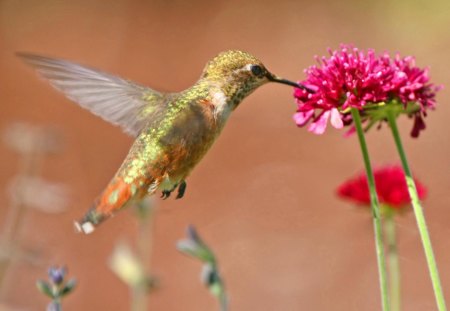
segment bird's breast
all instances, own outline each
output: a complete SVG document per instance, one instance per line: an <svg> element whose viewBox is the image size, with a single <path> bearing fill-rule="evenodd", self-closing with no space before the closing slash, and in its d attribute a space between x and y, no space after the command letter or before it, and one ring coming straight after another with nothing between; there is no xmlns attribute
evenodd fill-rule
<svg viewBox="0 0 450 311"><path fill-rule="evenodd" d="M211 99L209 103L208 104L212 106L213 114L213 116L216 122L219 127L224 125L230 114L232 110L230 103L228 99L228 98L224 92L220 90L216 90L216 91L211 92Z"/></svg>
<svg viewBox="0 0 450 311"><path fill-rule="evenodd" d="M209 98L201 99L193 102L177 116L172 125L167 131L165 135L161 137L159 143L162 147L163 158L167 169L166 173L174 179L185 178L189 173L202 158L210 148L220 133L226 120L225 115L226 111L225 100L219 93Z"/></svg>
<svg viewBox="0 0 450 311"><path fill-rule="evenodd" d="M200 161L210 148L220 133L230 113L225 94L218 92L206 92L197 97L183 96L177 98L175 102L171 103L167 112L159 124L148 127L139 135L122 167L121 172L127 182L131 182L143 175L152 180L170 179L170 183L175 184L187 177L191 171Z"/></svg>

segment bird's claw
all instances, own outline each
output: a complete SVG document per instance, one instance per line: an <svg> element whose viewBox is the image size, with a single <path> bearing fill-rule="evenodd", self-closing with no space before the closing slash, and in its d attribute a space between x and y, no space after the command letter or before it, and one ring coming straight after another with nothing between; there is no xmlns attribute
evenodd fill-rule
<svg viewBox="0 0 450 311"><path fill-rule="evenodd" d="M187 185L186 181L183 180L178 187L178 191L177 194L176 199L180 199L184 196L186 189Z"/></svg>
<svg viewBox="0 0 450 311"><path fill-rule="evenodd" d="M162 199L164 200L170 197L172 191L168 190L163 190L161 196Z"/></svg>
<svg viewBox="0 0 450 311"><path fill-rule="evenodd" d="M170 197L171 193L176 189L178 188L176 199L181 199L184 195L186 190L186 186L187 186L186 182L184 180L179 183L180 184L175 185L172 189L168 190L167 189L162 191L161 198L164 200Z"/></svg>

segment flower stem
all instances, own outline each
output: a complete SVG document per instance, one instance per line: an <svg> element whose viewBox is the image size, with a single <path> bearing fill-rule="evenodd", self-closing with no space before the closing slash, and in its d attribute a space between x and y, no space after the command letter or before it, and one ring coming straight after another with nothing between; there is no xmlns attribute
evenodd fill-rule
<svg viewBox="0 0 450 311"><path fill-rule="evenodd" d="M228 300L227 295L224 289L219 298L220 307L220 311L227 311L228 309Z"/></svg>
<svg viewBox="0 0 450 311"><path fill-rule="evenodd" d="M55 298L48 306L46 311L63 311L61 303L60 298Z"/></svg>
<svg viewBox="0 0 450 311"><path fill-rule="evenodd" d="M153 229L153 216L154 209L153 202L149 200L142 200L137 205L137 216L139 223L139 231L137 239L138 256L146 274L150 278L149 269L151 258L153 237L152 233ZM149 301L150 284L146 283L141 283L131 288L132 294L131 311L144 311L148 309Z"/></svg>
<svg viewBox="0 0 450 311"><path fill-rule="evenodd" d="M0 300L2 300L6 289L6 275L9 268L12 265L17 253L20 253L18 247L18 241L20 241L20 231L22 227L24 218L28 210L27 206L24 201L24 197L27 190L26 187L17 187L16 200L12 200L3 228L3 231L0 236ZM32 150L29 152L21 152L21 168L18 177L19 183L21 183L28 178L39 176L42 165L43 157L46 154L40 145L32 144L27 146Z"/></svg>
<svg viewBox="0 0 450 311"><path fill-rule="evenodd" d="M422 207L421 206L415 183L411 173L407 159L403 147L396 122L394 111L388 110L387 113L387 117L398 152L401 159L402 165L405 173L405 177L408 189L416 219L424 250L432 283L437 304L439 311L443 311L447 310L445 300L440 282L439 274L432 247L430 238L425 219Z"/></svg>
<svg viewBox="0 0 450 311"><path fill-rule="evenodd" d="M384 221L384 225L387 244L387 255L389 270L389 282L391 309L393 311L401 311L401 292L400 273L400 269L398 253L396 233L396 227L394 216L395 213L391 212L386 214Z"/></svg>
<svg viewBox="0 0 450 311"><path fill-rule="evenodd" d="M351 109L352 116L355 126L360 144L361 150L363 156L366 172L370 195L374 228L378 270L381 294L382 310L386 311L390 310L387 281L386 264L385 260L382 227L380 212L380 207L375 186L375 182L365 139L359 112L355 107Z"/></svg>

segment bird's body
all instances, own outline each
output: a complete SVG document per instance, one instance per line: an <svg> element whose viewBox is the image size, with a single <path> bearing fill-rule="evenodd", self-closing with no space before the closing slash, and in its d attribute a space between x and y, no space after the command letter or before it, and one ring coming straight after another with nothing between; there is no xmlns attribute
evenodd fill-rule
<svg viewBox="0 0 450 311"><path fill-rule="evenodd" d="M101 196L100 200L92 211L88 218L101 217L119 209L134 198L139 199L148 194L153 194L156 190L160 190L167 196L181 184L182 184L196 164L202 159L220 133L231 111L217 112L224 103L224 99L214 93L204 85L199 85L179 94L173 95L168 99L167 108L160 121L144 128L142 132L138 135L122 165Z"/></svg>
<svg viewBox="0 0 450 311"><path fill-rule="evenodd" d="M261 85L271 81L302 87L292 82L278 78L267 71L260 61L251 55L241 51L229 51L220 54L207 64L200 79L191 87L179 93L170 93L164 94L117 77L67 61L23 53L17 54L28 63L34 66L41 75L49 80L51 84L80 105L112 123L120 126L128 133L137 137L120 168L86 215L76 226L85 233L93 232L95 226L121 209L149 194L154 194L157 190L161 190L165 198L178 187L177 199L183 196L186 186L185 180L195 166L203 157L219 135L232 111L237 107L244 97Z"/></svg>

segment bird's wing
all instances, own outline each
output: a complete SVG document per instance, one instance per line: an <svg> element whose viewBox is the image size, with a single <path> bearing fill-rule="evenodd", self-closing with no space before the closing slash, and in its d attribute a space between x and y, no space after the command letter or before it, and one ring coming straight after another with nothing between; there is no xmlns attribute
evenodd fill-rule
<svg viewBox="0 0 450 311"><path fill-rule="evenodd" d="M84 108L89 110L96 115L114 124L119 126L127 133L133 136L137 136L144 126L154 118L158 118L165 105L165 97L163 94L148 88L109 74L77 64L73 62L36 55L28 53L17 53L17 55L27 63L35 68L40 75L48 80L52 86L62 92L70 99L74 101Z"/></svg>

